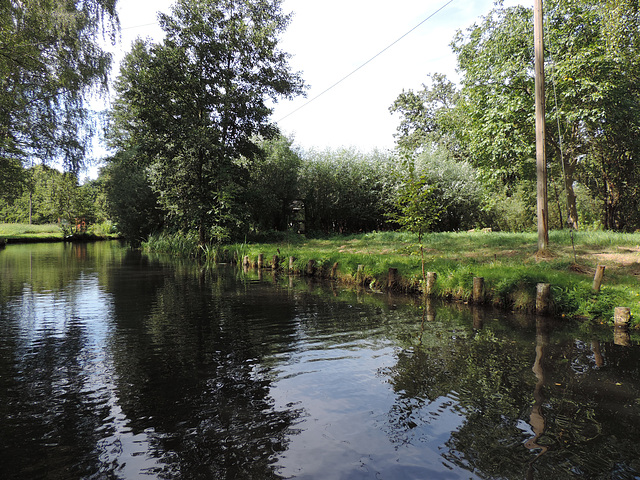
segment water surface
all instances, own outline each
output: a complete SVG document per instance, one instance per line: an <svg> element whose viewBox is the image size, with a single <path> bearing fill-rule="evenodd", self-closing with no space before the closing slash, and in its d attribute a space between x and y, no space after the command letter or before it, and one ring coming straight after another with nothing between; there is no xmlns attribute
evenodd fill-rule
<svg viewBox="0 0 640 480"><path fill-rule="evenodd" d="M225 267L207 269L187 261L147 256L111 242L86 245L53 244L11 245L0 251L0 479L143 478L228 479L431 479L542 478L640 479L640 348L635 338L606 331L585 333L563 322L431 304L317 284Z"/></svg>

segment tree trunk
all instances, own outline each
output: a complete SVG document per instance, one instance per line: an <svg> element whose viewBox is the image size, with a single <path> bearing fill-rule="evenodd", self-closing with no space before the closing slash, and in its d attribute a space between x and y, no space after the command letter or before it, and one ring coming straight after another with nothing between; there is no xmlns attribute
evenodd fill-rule
<svg viewBox="0 0 640 480"><path fill-rule="evenodd" d="M198 231L199 229L199 245L205 245L207 240L206 228L206 224L205 220L201 214L199 225Z"/></svg>

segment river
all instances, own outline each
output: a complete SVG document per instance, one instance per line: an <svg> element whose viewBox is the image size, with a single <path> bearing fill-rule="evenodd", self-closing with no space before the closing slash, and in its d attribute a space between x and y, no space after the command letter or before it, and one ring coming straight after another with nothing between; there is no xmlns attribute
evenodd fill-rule
<svg viewBox="0 0 640 480"><path fill-rule="evenodd" d="M142 254L112 243L11 245L0 251L0 479L284 479L640 479L640 345L626 334L580 329L564 320L502 314L490 310L426 303L420 300L345 289L339 286L221 266L206 269L194 262Z"/></svg>

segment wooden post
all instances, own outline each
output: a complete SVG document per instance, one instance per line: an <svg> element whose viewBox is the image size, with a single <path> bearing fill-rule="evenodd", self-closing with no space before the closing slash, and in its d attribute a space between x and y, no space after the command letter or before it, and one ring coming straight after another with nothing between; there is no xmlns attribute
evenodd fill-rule
<svg viewBox="0 0 640 480"><path fill-rule="evenodd" d="M338 265L338 262L335 262L332 267L331 273L331 277L332 279L336 278Z"/></svg>
<svg viewBox="0 0 640 480"><path fill-rule="evenodd" d="M388 276L387 287L389 289L393 288L397 285L398 281L398 269L396 268L389 268L388 272Z"/></svg>
<svg viewBox="0 0 640 480"><path fill-rule="evenodd" d="M472 307L472 315L473 329L476 330L482 330L484 323L479 309L475 307Z"/></svg>
<svg viewBox="0 0 640 480"><path fill-rule="evenodd" d="M630 321L631 317L630 308L628 307L615 307L614 314L614 323L616 327L623 327L628 328Z"/></svg>
<svg viewBox="0 0 640 480"><path fill-rule="evenodd" d="M316 271L315 264L315 260L309 260L307 266L307 275L312 276L315 274L315 269Z"/></svg>
<svg viewBox="0 0 640 480"><path fill-rule="evenodd" d="M289 272L292 272L294 270L294 266L295 258L294 256L290 256L289 259Z"/></svg>
<svg viewBox="0 0 640 480"><path fill-rule="evenodd" d="M616 326L614 329L614 344L627 347L627 346L631 346L631 342L629 330L627 327Z"/></svg>
<svg viewBox="0 0 640 480"><path fill-rule="evenodd" d="M534 65L535 77L535 122L536 144L537 186L537 214L538 236L538 251L542 252L548 249L549 242L548 221L547 180L545 125L545 83L544 60L543 15L542 0L534 0L534 45L535 61Z"/></svg>
<svg viewBox="0 0 640 480"><path fill-rule="evenodd" d="M257 268L259 269L263 268L264 262L264 255L265 254L261 253L258 255Z"/></svg>
<svg viewBox="0 0 640 480"><path fill-rule="evenodd" d="M536 313L542 315L549 313L551 295L550 284L546 283L538 283L536 293Z"/></svg>
<svg viewBox="0 0 640 480"><path fill-rule="evenodd" d="M357 268L356 280L357 284L361 285L362 284L364 283L364 268L365 266L361 264L359 264Z"/></svg>
<svg viewBox="0 0 640 480"><path fill-rule="evenodd" d="M249 268L250 266L250 261L249 256L244 256L242 265L243 265L244 268Z"/></svg>
<svg viewBox="0 0 640 480"><path fill-rule="evenodd" d="M279 257L278 255L274 255L273 257L272 264L272 268L273 270L277 270L279 267Z"/></svg>
<svg viewBox="0 0 640 480"><path fill-rule="evenodd" d="M485 291L484 293L484 277L473 277L473 290L472 297L474 303L482 303L484 300Z"/></svg>
<svg viewBox="0 0 640 480"><path fill-rule="evenodd" d="M595 274L592 289L595 292L599 292L603 278L605 269L605 265L598 265Z"/></svg>
<svg viewBox="0 0 640 480"><path fill-rule="evenodd" d="M426 287L425 291L426 295L431 295L435 292L435 288L437 279L437 273L435 272L427 272L426 278L427 280Z"/></svg>
<svg viewBox="0 0 640 480"><path fill-rule="evenodd" d="M436 317L436 310L435 308L433 299L429 298L427 298L425 303L426 315L426 321L431 322L435 321Z"/></svg>

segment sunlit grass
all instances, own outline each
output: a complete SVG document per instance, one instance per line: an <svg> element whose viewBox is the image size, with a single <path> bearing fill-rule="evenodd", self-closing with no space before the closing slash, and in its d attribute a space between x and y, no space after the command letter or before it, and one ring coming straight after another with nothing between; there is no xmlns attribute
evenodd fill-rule
<svg viewBox="0 0 640 480"><path fill-rule="evenodd" d="M573 239L568 231L550 232L550 254L541 258L536 255L537 233L477 232L433 233L424 236L425 269L438 275L436 296L464 301L471 299L473 277L484 277L488 302L506 309L532 310L537 283L551 283L555 310L559 314L611 321L614 306L629 306L638 322L640 318L640 298L638 284L640 273L640 234L624 234L608 232L573 232ZM283 235L268 242L246 242L206 249L197 246L194 238L170 239L157 238L148 246L159 240L163 250L176 254L211 255L215 261L241 262L246 255L255 266L259 254L263 254L265 267L272 268L273 256L278 256L280 269L289 270L289 257L294 257L293 271L305 272L309 261L314 260L318 274L327 277L337 262L337 276L344 283L359 283L377 290L386 289L389 268L396 268L401 278L400 289L409 292L419 292L422 279L421 262L417 235L404 232L375 232L366 234L309 238L299 235ZM605 281L599 294L592 293L593 272L598 264L606 265ZM356 275L361 264L364 270L363 278Z"/></svg>
<svg viewBox="0 0 640 480"><path fill-rule="evenodd" d="M57 224L34 225L15 223L0 223L0 237L7 238L41 238L62 237L62 232L60 228Z"/></svg>

